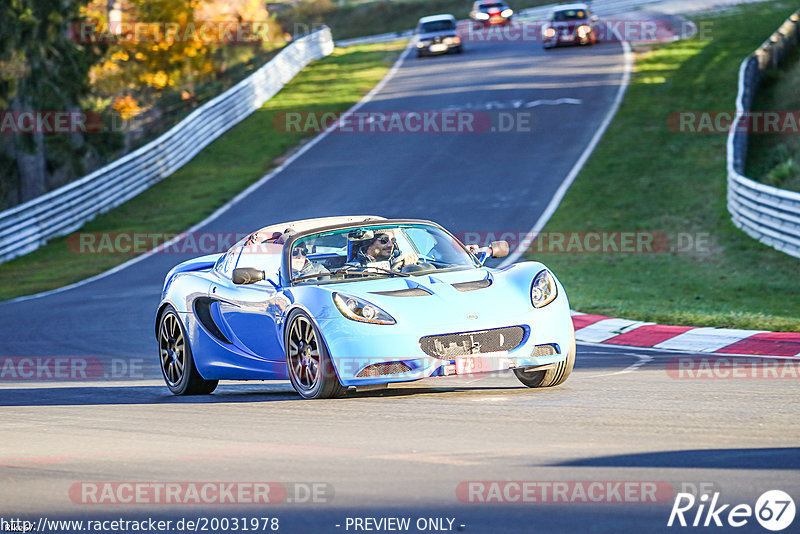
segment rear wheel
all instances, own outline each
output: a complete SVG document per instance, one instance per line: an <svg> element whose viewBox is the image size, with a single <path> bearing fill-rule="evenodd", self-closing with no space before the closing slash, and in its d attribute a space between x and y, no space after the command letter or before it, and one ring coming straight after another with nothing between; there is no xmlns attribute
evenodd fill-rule
<svg viewBox="0 0 800 534"><path fill-rule="evenodd" d="M576 344L575 340L574 327L572 327L570 345L568 350L566 359L560 362L550 369L538 371L534 370L528 371L524 369L515 369L514 372L521 383L530 388L540 388L556 386L564 382L570 375L574 366L576 354Z"/></svg>
<svg viewBox="0 0 800 534"><path fill-rule="evenodd" d="M289 377L294 388L304 399L312 399L331 398L341 396L346 390L339 381L323 340L310 318L305 312L299 311L292 314L287 322L288 326L285 333L286 360Z"/></svg>
<svg viewBox="0 0 800 534"><path fill-rule="evenodd" d="M169 389L174 395L186 395L207 394L213 392L218 384L218 380L206 380L199 374L194 363L193 356L187 335L177 312L172 306L168 306L162 314L159 323L159 357L162 374Z"/></svg>

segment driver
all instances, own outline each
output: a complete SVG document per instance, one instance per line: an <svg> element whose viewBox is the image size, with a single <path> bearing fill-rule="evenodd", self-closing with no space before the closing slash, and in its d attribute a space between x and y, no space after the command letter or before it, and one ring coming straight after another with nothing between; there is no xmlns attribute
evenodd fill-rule
<svg viewBox="0 0 800 534"><path fill-rule="evenodd" d="M366 239L353 244L357 251L354 258L354 262L358 262L360 266L395 270L399 270L406 266L418 264L420 259L414 254L400 251L395 238L394 229L376 230L371 239Z"/></svg>

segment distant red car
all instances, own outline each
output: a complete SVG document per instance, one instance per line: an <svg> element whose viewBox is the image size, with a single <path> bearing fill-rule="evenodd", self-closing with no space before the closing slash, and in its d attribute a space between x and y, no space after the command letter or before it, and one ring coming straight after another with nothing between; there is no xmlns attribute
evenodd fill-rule
<svg viewBox="0 0 800 534"><path fill-rule="evenodd" d="M553 9L551 20L542 27L543 48L548 49L563 45L591 45L596 43L597 39L594 24L597 20L585 3L575 3L559 5Z"/></svg>
<svg viewBox="0 0 800 534"><path fill-rule="evenodd" d="M493 0L479 0L474 3L470 16L476 29L481 29L496 25L510 25L514 12L505 2Z"/></svg>

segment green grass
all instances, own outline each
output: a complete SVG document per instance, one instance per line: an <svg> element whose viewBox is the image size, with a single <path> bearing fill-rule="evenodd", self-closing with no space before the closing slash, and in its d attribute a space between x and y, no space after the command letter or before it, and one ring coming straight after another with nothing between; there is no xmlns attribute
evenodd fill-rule
<svg viewBox="0 0 800 534"><path fill-rule="evenodd" d="M726 208L725 134L676 134L667 127L667 117L676 110L731 110L735 101L739 63L771 34L796 7L789 2L772 2L745 7L711 18L711 38L698 38L639 52L631 85L619 111L600 144L568 192L545 231L659 231L674 236L679 232L709 234L710 245L689 253L677 251L653 254L529 254L552 268L564 284L574 310L671 324L800 331L800 262L757 242L733 226Z"/></svg>
<svg viewBox="0 0 800 534"><path fill-rule="evenodd" d="M368 45L336 50L331 56L312 63L261 108L210 145L180 170L133 199L84 225L80 232L145 232L169 233L183 231L205 218L275 166L274 161L311 134L282 133L273 126L273 117L279 112L309 110L344 111L354 104L384 76L406 44L399 42L379 45ZM34 252L0 265L0 301L60 287L102 272L132 258L131 254L77 254L70 251L66 238L59 238Z"/></svg>
<svg viewBox="0 0 800 534"><path fill-rule="evenodd" d="M750 134L746 172L747 176L773 186L800 192L800 135L796 134ZM757 111L791 110L796 112L800 107L800 49L795 49L794 53L789 56L779 70L768 71L758 91L752 108Z"/></svg>

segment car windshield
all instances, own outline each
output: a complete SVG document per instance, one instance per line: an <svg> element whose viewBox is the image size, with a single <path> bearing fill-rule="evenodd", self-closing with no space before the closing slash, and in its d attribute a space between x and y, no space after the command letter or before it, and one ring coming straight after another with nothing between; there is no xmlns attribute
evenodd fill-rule
<svg viewBox="0 0 800 534"><path fill-rule="evenodd" d="M455 30L455 24L450 20L439 20L427 22L420 24L420 33L429 33L445 31Z"/></svg>
<svg viewBox="0 0 800 534"><path fill-rule="evenodd" d="M582 20L587 18L587 11L580 9L572 9L568 10L557 11L554 13L553 20L559 22L563 21Z"/></svg>
<svg viewBox="0 0 800 534"><path fill-rule="evenodd" d="M437 227L424 224L403 224L399 225L381 225L342 229L315 234L300 238L292 244L291 258L292 282L300 284L339 283L378 277L400 276L404 277L450 270L477 268L478 262L456 239Z"/></svg>
<svg viewBox="0 0 800 534"><path fill-rule="evenodd" d="M499 9L501 10L505 8L505 5L501 3L489 3L485 4L481 4L478 9L484 10L495 9Z"/></svg>

